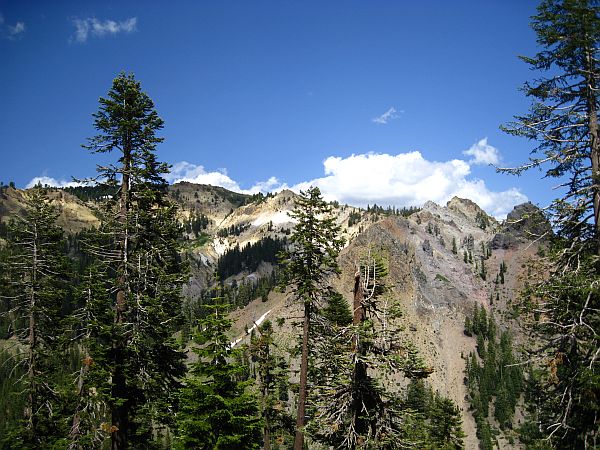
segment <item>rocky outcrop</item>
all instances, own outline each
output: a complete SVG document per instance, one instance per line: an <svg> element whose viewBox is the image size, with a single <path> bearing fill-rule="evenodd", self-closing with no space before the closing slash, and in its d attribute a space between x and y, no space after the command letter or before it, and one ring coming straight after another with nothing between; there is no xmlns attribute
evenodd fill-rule
<svg viewBox="0 0 600 450"><path fill-rule="evenodd" d="M493 249L505 249L514 248L523 243L528 241L539 240L544 240L548 238L552 235L552 229L550 223L539 208L530 202L527 202L516 206L508 215L500 230L492 239L491 244Z"/></svg>
<svg viewBox="0 0 600 450"><path fill-rule="evenodd" d="M451 211L463 216L471 221L480 225L481 221L483 220L489 224L492 225L496 224L496 220L490 216L487 215L484 210L479 207L476 203L471 200L457 197L455 196L447 203L446 207Z"/></svg>

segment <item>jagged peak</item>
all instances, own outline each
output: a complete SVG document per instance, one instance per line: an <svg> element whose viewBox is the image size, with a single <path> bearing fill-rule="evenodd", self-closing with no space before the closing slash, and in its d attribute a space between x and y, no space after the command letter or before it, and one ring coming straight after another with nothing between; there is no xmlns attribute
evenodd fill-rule
<svg viewBox="0 0 600 450"><path fill-rule="evenodd" d="M463 213L465 216L473 218L478 214L484 213L487 217L487 214L483 209L473 201L468 199L455 196L446 204L447 208L454 211Z"/></svg>
<svg viewBox="0 0 600 450"><path fill-rule="evenodd" d="M470 220L475 222L480 226L482 220L490 224L497 224L496 219L489 215L475 202L469 199L454 196L449 202L448 200L446 207L450 210L463 215Z"/></svg>
<svg viewBox="0 0 600 450"><path fill-rule="evenodd" d="M552 235L552 228L550 223L540 208L530 202L526 202L515 206L512 211L508 213L506 220L503 222L501 230L495 235L492 241L493 248L512 248L523 242L546 239Z"/></svg>
<svg viewBox="0 0 600 450"><path fill-rule="evenodd" d="M293 198L297 196L298 195L291 190L289 189L283 189L275 194L275 197L288 197Z"/></svg>
<svg viewBox="0 0 600 450"><path fill-rule="evenodd" d="M424 203L423 207L424 210L432 211L436 210L440 208L440 205L430 200Z"/></svg>

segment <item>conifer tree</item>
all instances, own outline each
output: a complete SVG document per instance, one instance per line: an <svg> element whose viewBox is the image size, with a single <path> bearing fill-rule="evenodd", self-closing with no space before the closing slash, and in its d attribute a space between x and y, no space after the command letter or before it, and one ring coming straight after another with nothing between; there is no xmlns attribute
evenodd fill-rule
<svg viewBox="0 0 600 450"><path fill-rule="evenodd" d="M353 316L348 304L342 295L337 292L333 292L329 297L326 307L323 308L322 313L323 317L332 324L338 326L346 326L352 324Z"/></svg>
<svg viewBox="0 0 600 450"><path fill-rule="evenodd" d="M463 439L465 435L462 430L462 422L460 410L450 399L436 395L433 400L430 416L430 434L433 448L447 450L458 450L463 448Z"/></svg>
<svg viewBox="0 0 600 450"><path fill-rule="evenodd" d="M111 305L111 297L106 285L107 275L102 263L97 262L90 265L79 281L78 294L82 307L71 316L74 337L82 350L81 363L75 378L75 398L68 438L68 450L80 450L100 447L106 439L110 439L111 432L110 413L111 389L110 380L112 368L107 350L111 345L111 328L106 325L112 323L114 315L113 310L106 305ZM91 245L92 235L86 238L86 245Z"/></svg>
<svg viewBox="0 0 600 450"><path fill-rule="evenodd" d="M600 6L596 0L542 0L532 22L540 50L535 56L521 58L542 75L537 80L525 83L523 90L532 101L529 113L515 117L516 121L503 128L510 133L534 141L536 145L529 162L513 169L500 169L517 175L530 168L544 168L546 176L560 178L565 194L551 202L550 214L559 240L544 270L552 272L548 280L540 283L528 295L536 299L533 329L539 333L541 345L539 350L546 358L544 381L548 396L543 407L545 414L538 426L557 447L586 447L598 445L600 438L597 415L600 408L600 348L597 331L600 327L600 167L600 133L598 119L599 98Z"/></svg>
<svg viewBox="0 0 600 450"><path fill-rule="evenodd" d="M239 363L240 349L234 349L227 334L231 327L231 321L227 318L228 306L222 303L222 298L217 296L210 307L213 312L200 321L194 339L198 346L193 349L198 356L198 361L194 363L179 393L179 410L177 414L177 435L176 448L186 449L190 448L212 450L248 450L260 448L262 426L256 397L248 391L249 381L243 375L248 369Z"/></svg>
<svg viewBox="0 0 600 450"><path fill-rule="evenodd" d="M304 444L304 428L306 421L306 404L307 394L309 338L311 319L316 311L332 291L328 283L328 277L339 272L337 257L344 241L338 237L340 229L332 215L331 206L322 199L320 191L317 187L311 187L297 198L295 207L291 215L297 222L290 240L291 248L281 256L284 269L283 281L291 287L294 297L303 307L303 325L301 351L300 383L294 449L301 450Z"/></svg>
<svg viewBox="0 0 600 450"><path fill-rule="evenodd" d="M14 448L46 448L54 445L64 432L67 421L61 414L61 378L66 346L64 341L62 307L66 294L70 274L67 262L63 254L63 232L56 224L57 214L43 189L37 186L25 194L25 209L23 217L18 217L9 225L8 242L10 253L4 269L8 273L10 282L12 321L15 327L14 335L24 347L25 352L17 352L12 356L20 360L15 364L23 367L23 376L20 385L23 391L25 403L22 425L11 433Z"/></svg>
<svg viewBox="0 0 600 450"><path fill-rule="evenodd" d="M423 439L417 443L424 444L425 433L416 433L411 429L419 423L419 418L413 417L410 412L402 410L402 399L399 392L385 388L384 379L388 379L395 374L403 372L407 378L424 378L432 372L427 368L410 342L403 338L395 321L400 313L397 303L383 294L388 290L385 281L387 269L382 257L371 251L360 263L355 276L353 316L351 325L341 328L325 323L321 335L315 338L317 356L314 369L319 373L311 402L316 410L310 429L316 439L326 445L332 445L336 448L397 448L406 445L417 445L416 438ZM423 418L420 425L424 427Z"/></svg>
<svg viewBox="0 0 600 450"><path fill-rule="evenodd" d="M263 421L263 450L269 450L273 448L272 441L276 441L277 448L289 448L290 441L294 434L294 424L292 418L287 412L288 387L287 372L288 367L283 359L275 354L275 346L272 323L267 319L258 328L256 334L252 336L250 351L256 371L261 400L261 414Z"/></svg>
<svg viewBox="0 0 600 450"><path fill-rule="evenodd" d="M541 49L534 57L520 57L533 69L544 74L538 79L524 84L523 91L533 100L529 114L516 116L516 121L502 128L509 133L535 141L539 144L533 151L529 163L513 169L500 169L508 172L517 174L534 167L547 167L545 176L565 178L564 186L568 188L566 195L553 202L555 222L561 232L577 242L592 246L598 253L598 230L600 226L600 145L598 117L598 83L600 75L598 60L600 33L600 7L594 0L543 0L538 7L538 13L533 17L532 26L537 35L537 41Z"/></svg>
<svg viewBox="0 0 600 450"><path fill-rule="evenodd" d="M110 374L108 406L111 415L107 428L110 433L113 450L122 449L134 445L147 445L158 434L155 430L171 421L172 397L184 372L183 356L173 336L180 322L181 288L186 279L186 272L180 261L178 239L180 232L175 205L166 198L168 184L162 176L168 172L168 165L157 161L156 145L163 141L156 134L163 126L152 101L133 76L122 73L114 81L106 98L100 98L94 124L99 133L85 147L93 153L117 153L117 163L99 167L96 182L113 189L118 187L118 193L98 210L102 222L98 238L87 246L87 251L98 258L101 268L97 273L103 277L101 282L108 295L90 299L88 310L103 310L102 320L92 323L90 358Z"/></svg>

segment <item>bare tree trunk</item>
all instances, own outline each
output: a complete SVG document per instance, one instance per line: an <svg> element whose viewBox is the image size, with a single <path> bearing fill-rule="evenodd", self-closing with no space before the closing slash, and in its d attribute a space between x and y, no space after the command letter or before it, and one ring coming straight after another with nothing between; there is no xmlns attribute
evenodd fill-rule
<svg viewBox="0 0 600 450"><path fill-rule="evenodd" d="M34 417L37 385L35 381L36 363L36 347L37 343L36 324L35 310L36 306L36 288L38 263L37 244L38 240L37 231L37 226L34 222L33 226L32 247L31 288L29 299L29 315L28 338L29 349L28 352L28 370L27 377L29 384L27 402L24 413L25 419L27 422L27 427L34 437L36 429Z"/></svg>
<svg viewBox="0 0 600 450"><path fill-rule="evenodd" d="M587 85L588 96L587 101L588 123L590 138L590 155L592 171L592 189L594 213L595 236L598 255L600 253L600 139L598 125L596 98L596 93L597 89L594 77L595 73L595 69L591 54L588 50Z"/></svg>
<svg viewBox="0 0 600 450"><path fill-rule="evenodd" d="M361 279L360 268L358 268L355 274L355 283L353 293L354 293L353 304L353 325L357 326L364 321L365 312L363 303L364 297L364 293L362 287ZM357 351L359 344L357 336L353 337L353 346L355 351Z"/></svg>
<svg viewBox="0 0 600 450"><path fill-rule="evenodd" d="M294 445L294 450L302 450L304 443L304 432L302 429L305 425L305 416L307 392L308 360L308 342L310 318L310 304L305 301L304 308L303 335L301 361L299 394L298 399L298 408L296 424L296 431Z"/></svg>
<svg viewBox="0 0 600 450"><path fill-rule="evenodd" d="M355 388L353 395L353 407L354 416L353 420L355 430L357 434L365 434L367 427L367 423L361 416L362 409L364 400L362 396L362 389L367 380L367 370L365 364L361 359L362 353L361 343L359 339L358 330L353 338L353 349L355 357L353 380ZM353 325L359 327L365 319L365 310L363 302L364 298L364 292L361 279L360 267L356 269L355 278L353 305ZM352 443L352 449L355 448L356 443Z"/></svg>
<svg viewBox="0 0 600 450"><path fill-rule="evenodd" d="M84 389L85 379L89 371L90 366L92 362L87 348L85 348L85 357L82 362L79 375L77 381L77 393L78 403L75 412L73 416L71 428L69 434L70 443L67 449L70 450L81 449L81 446L79 442L81 435L81 421L82 403L84 396ZM90 334L89 327L90 318L86 317L84 320L86 321L87 332L85 338L89 338ZM87 290L87 303L90 304L92 296L90 287ZM90 283L91 281L91 273L90 275Z"/></svg>
<svg viewBox="0 0 600 450"><path fill-rule="evenodd" d="M270 425L268 417L265 417L265 422L263 436L264 443L263 450L271 450L270 437Z"/></svg>
<svg viewBox="0 0 600 450"><path fill-rule="evenodd" d="M85 357L80 368L80 372L77 381L77 395L79 402L72 420L72 424L69 435L70 443L67 449L80 449L81 447L78 441L81 435L81 400L84 394L83 392L84 382L86 376L89 370L90 360L89 355L86 351Z"/></svg>
<svg viewBox="0 0 600 450"><path fill-rule="evenodd" d="M130 188L131 145L126 141L123 147L123 166L120 201L119 221L122 227L121 248L121 273L118 281L119 285L116 297L116 306L115 323L122 324L125 320L124 316L126 309L126 293L128 254L128 240L129 236L128 223ZM128 418L129 405L127 401L117 405L113 404L112 410L111 445L111 450L121 450L127 447L127 437L129 425ZM112 398L126 398L127 394L126 380L122 370L124 362L124 353L125 342L115 342L113 346L114 354L114 367L112 377Z"/></svg>
<svg viewBox="0 0 600 450"><path fill-rule="evenodd" d="M127 437L129 425L128 418L128 412L129 406L127 401L119 405L113 405L112 411L111 446L111 450L121 450L126 448L127 444ZM125 379L120 366L117 366L113 374L113 381L112 396L118 398L124 398L127 393ZM119 352L115 361L118 365L123 365L123 353Z"/></svg>
<svg viewBox="0 0 600 450"><path fill-rule="evenodd" d="M130 166L131 162L131 152L127 145L124 147L124 166L122 176L120 202L119 221L123 228L122 232L123 234L120 244L121 248L121 258L122 272L119 281L119 289L116 298L116 314L115 323L123 323L123 317L126 307L125 289L124 287L127 280L128 246L129 231L127 227L129 208Z"/></svg>
<svg viewBox="0 0 600 450"><path fill-rule="evenodd" d="M264 418L263 437L264 443L263 450L271 450L270 433L270 427L269 414L265 414ZM267 411L266 405L267 401L270 391L269 389L270 385L270 378L267 377L270 371L266 373L263 379L262 402L262 410ZM269 355L269 346L267 343L266 350L266 355L265 359L268 365Z"/></svg>

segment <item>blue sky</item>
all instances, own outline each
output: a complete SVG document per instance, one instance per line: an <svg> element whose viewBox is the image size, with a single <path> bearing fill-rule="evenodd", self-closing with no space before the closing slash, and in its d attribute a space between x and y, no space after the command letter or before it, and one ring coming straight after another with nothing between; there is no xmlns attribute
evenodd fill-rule
<svg viewBox="0 0 600 450"><path fill-rule="evenodd" d="M104 162L79 147L94 133L92 116L119 71L134 72L165 122L159 157L175 166L171 181L183 179L214 183L245 192L318 184L329 198L356 204L418 204L429 198L441 203L456 194L471 197L491 213L500 216L525 198L544 206L555 194L537 171L518 177L496 174L489 162L510 167L526 160L533 143L503 134L498 127L529 107L518 86L535 75L516 56L535 54L535 36L528 24L538 2L521 0L389 1L192 1L162 2L120 1L0 1L0 100L1 153L0 180L24 187L41 175L60 183L94 174L96 163Z"/></svg>

